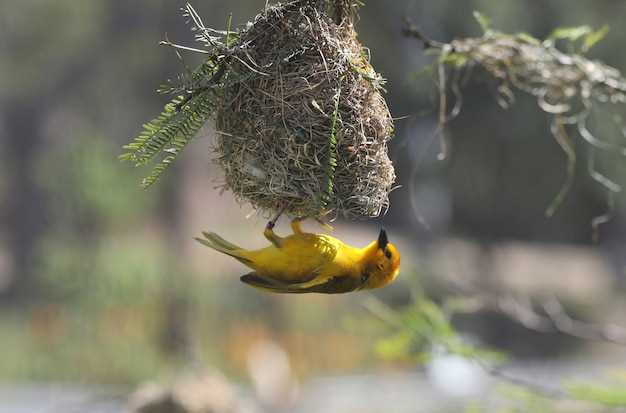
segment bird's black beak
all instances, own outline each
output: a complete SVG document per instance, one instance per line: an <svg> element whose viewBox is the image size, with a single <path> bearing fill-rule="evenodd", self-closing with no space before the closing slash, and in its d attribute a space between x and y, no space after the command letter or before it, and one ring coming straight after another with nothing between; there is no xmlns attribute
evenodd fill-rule
<svg viewBox="0 0 626 413"><path fill-rule="evenodd" d="M378 239L378 248L382 250L385 250L389 241L388 240L386 232L384 229L381 229Z"/></svg>

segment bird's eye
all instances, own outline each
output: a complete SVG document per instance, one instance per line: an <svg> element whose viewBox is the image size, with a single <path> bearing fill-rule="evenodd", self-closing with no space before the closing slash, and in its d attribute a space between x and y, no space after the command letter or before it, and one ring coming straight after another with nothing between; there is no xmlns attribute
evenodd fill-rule
<svg viewBox="0 0 626 413"><path fill-rule="evenodd" d="M387 250L385 252L385 256L389 259L393 258L392 257L392 255L391 251Z"/></svg>

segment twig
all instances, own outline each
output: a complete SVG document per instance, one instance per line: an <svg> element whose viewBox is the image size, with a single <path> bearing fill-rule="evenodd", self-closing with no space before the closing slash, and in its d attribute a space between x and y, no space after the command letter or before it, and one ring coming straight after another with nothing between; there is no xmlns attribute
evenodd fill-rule
<svg viewBox="0 0 626 413"><path fill-rule="evenodd" d="M189 51L204 54L211 54L211 52L204 50L190 47L177 44L173 43L167 40L163 40L159 42L159 45L171 47L177 49Z"/></svg>
<svg viewBox="0 0 626 413"><path fill-rule="evenodd" d="M488 374L495 378L516 386L522 387L542 396L552 399L566 399L570 398L567 392L559 388L548 387L524 378L512 375L501 366L495 366L488 361L476 355L472 356L463 355L466 359L474 362ZM373 297L364 302L363 306L372 314L384 322L396 328L403 329L408 328L397 315L394 311L381 301ZM435 342L437 337L430 337L431 345L435 344L439 344L446 353L453 355L458 354L457 352L444 342Z"/></svg>
<svg viewBox="0 0 626 413"><path fill-rule="evenodd" d="M568 315L556 297L552 297L540 305L546 315L537 313L534 309L532 302L528 299L522 300L511 296L507 297L496 297L479 293L471 296L461 298L468 304L464 306L457 301L453 312L474 313L481 310L488 309L507 315L510 319L531 330L543 333L559 333L576 338L591 341L604 342L621 346L626 346L626 329L613 324L600 325L576 320Z"/></svg>
<svg viewBox="0 0 626 413"><path fill-rule="evenodd" d="M210 86L204 86L206 87L201 87L187 93L183 100L177 104L175 108L178 113L191 99L192 99L196 96L210 89ZM226 64L222 63L217 70L213 75L208 81L208 85L213 85L221 80L222 77L225 73L225 65Z"/></svg>
<svg viewBox="0 0 626 413"><path fill-rule="evenodd" d="M447 104L446 81L446 70L444 66L440 64L438 68L439 84L439 103L438 126L438 130L440 138L440 151L437 157L440 160L445 160L448 155L448 146L445 134L446 130L445 126L449 119L447 113ZM446 47L442 53L447 53L448 47Z"/></svg>
<svg viewBox="0 0 626 413"><path fill-rule="evenodd" d="M556 297L553 297L542 305L543 308L554 327L558 332L585 340L606 342L617 345L626 346L626 330L619 326L612 324L600 325L596 325L579 321L572 318L566 313L561 304Z"/></svg>
<svg viewBox="0 0 626 413"><path fill-rule="evenodd" d="M562 400L571 399L571 396L564 390L560 388L550 387L539 384L528 379L513 375L501 366L494 366L479 360L475 360L480 367L491 376L519 387L525 388L534 393L553 400Z"/></svg>
<svg viewBox="0 0 626 413"><path fill-rule="evenodd" d="M615 214L615 199L614 192L607 191L607 207L606 212L602 214L594 217L591 221L592 233L592 240L595 244L599 242L600 230L600 226L605 224L611 221Z"/></svg>
<svg viewBox="0 0 626 413"><path fill-rule="evenodd" d="M609 222L613 219L615 210L615 201L614 194L622 191L622 187L599 172L595 167L595 147L589 147L588 164L588 172L592 179L597 182L607 190L607 209L604 214L594 217L591 222L592 230L592 239L595 244L599 241L599 234L600 226Z"/></svg>
<svg viewBox="0 0 626 413"><path fill-rule="evenodd" d="M546 210L545 213L547 217L552 217L557 210L561 205L573 186L575 177L575 170L577 159L576 152L572 144L565 128L565 123L563 117L560 115L556 115L553 119L551 125L551 132L556 141L565 153L567 160L566 179L562 186L562 188Z"/></svg>
<svg viewBox="0 0 626 413"><path fill-rule="evenodd" d="M442 49L446 44L441 42L435 41L431 39L424 35L410 19L405 18L404 26L401 32L406 36L415 38L420 41L423 45L423 49L428 49L433 48L438 49Z"/></svg>

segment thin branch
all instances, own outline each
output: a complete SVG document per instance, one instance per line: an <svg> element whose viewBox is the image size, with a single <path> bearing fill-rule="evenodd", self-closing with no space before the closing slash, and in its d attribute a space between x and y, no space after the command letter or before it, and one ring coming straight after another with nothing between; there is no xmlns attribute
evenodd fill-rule
<svg viewBox="0 0 626 413"><path fill-rule="evenodd" d="M602 215L596 216L591 220L592 234L592 240L595 244L599 242L599 232L601 226L609 222L614 218L615 212L615 199L614 192L609 191L607 194L607 208L606 212Z"/></svg>
<svg viewBox="0 0 626 413"><path fill-rule="evenodd" d="M204 54L211 54L211 52L204 50L190 47L173 43L167 40L163 40L159 42L159 45L165 46L172 47L176 49L189 51Z"/></svg>
<svg viewBox="0 0 626 413"><path fill-rule="evenodd" d="M507 371L501 366L494 366L479 360L475 360L481 368L491 376L516 386L528 389L529 390L534 393L553 400L564 400L573 398L564 390L556 387L549 387L518 376L514 375Z"/></svg>
<svg viewBox="0 0 626 413"><path fill-rule="evenodd" d="M551 132L556 141L565 153L567 160L566 179L561 189L546 210L545 213L547 217L552 217L562 203L574 184L576 163L577 159L576 152L572 144L565 128L565 123L563 117L557 114L553 119L551 125Z"/></svg>
<svg viewBox="0 0 626 413"><path fill-rule="evenodd" d="M622 187L605 176L595 168L595 151L594 147L589 147L588 172L592 179L593 179L605 188L607 192L607 209L604 214L594 217L591 222L592 230L592 239L596 244L599 240L599 232L600 226L609 222L613 219L615 212L615 201L614 194L622 191Z"/></svg>
<svg viewBox="0 0 626 413"><path fill-rule="evenodd" d="M599 324L589 323L574 319L568 315L556 297L552 297L539 305L545 314L541 314L535 311L533 303L528 298L522 299L511 296L495 296L482 293L472 294L454 299L454 307L447 312L452 313L474 313L486 309L502 313L527 329L543 333L559 333L576 338L591 341L603 342L626 347L626 328L613 324ZM467 294L467 287L464 287L464 294Z"/></svg>
<svg viewBox="0 0 626 413"><path fill-rule="evenodd" d="M521 387L544 397L556 400L567 399L572 398L563 389L545 386L536 382L510 374L501 365L497 366L490 362L476 355L472 356L463 356L468 360L475 362L480 367L488 374L495 378L513 385ZM393 310L388 306L378 299L372 297L362 304L371 314L377 317L382 321L396 328L402 329L406 329L407 327ZM431 344L437 344L442 345L442 349L449 354L453 355L459 354L444 343L440 343L435 342L436 337L430 337ZM418 330L417 334L421 333Z"/></svg>
<svg viewBox="0 0 626 413"><path fill-rule="evenodd" d="M445 160L448 155L448 146L445 134L445 126L448 121L447 106L446 77L446 70L443 64L438 64L439 88L439 102L438 127L440 135L440 152L438 155L438 160ZM445 49L443 53L446 53Z"/></svg>
<svg viewBox="0 0 626 413"><path fill-rule="evenodd" d="M446 44L441 42L435 41L429 38L420 31L415 24L413 24L411 20L407 18L405 18L404 26L402 30L403 34L408 37L412 37L418 40L422 43L424 49L429 49L433 48L438 49L442 49Z"/></svg>
<svg viewBox="0 0 626 413"><path fill-rule="evenodd" d="M588 167L588 171L591 177L608 191L611 193L617 193L621 192L622 188L620 185L614 182L596 170L595 165L595 152L594 148L590 148L589 153Z"/></svg>
<svg viewBox="0 0 626 413"><path fill-rule="evenodd" d="M556 297L553 297L543 304L543 308L556 330L562 333L585 340L606 342L619 345L626 346L626 330L619 326L613 324L601 325L596 325L583 322L573 319L567 314L559 301Z"/></svg>
<svg viewBox="0 0 626 413"><path fill-rule="evenodd" d="M602 150L609 151L616 151L622 155L626 156L626 148L621 146L615 145L601 140L595 137L589 130L587 126L587 117L581 117L578 121L578 129L581 136L591 147L595 147Z"/></svg>

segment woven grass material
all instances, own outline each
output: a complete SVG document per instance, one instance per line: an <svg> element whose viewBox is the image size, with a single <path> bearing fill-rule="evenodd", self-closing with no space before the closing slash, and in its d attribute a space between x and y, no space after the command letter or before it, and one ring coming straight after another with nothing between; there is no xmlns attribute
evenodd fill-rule
<svg viewBox="0 0 626 413"><path fill-rule="evenodd" d="M288 213L299 216L319 216L330 210L336 215L352 218L377 216L389 206L388 196L395 179L394 168L388 156L387 143L393 132L393 121L382 94L382 79L370 65L366 51L358 41L350 19L345 19L338 25L312 2L298 1L266 8L247 28L240 32L226 71L222 101L218 108L216 119L218 139L215 149L218 162L225 172L224 188L233 192L239 201L248 202L256 209L271 211L285 207Z"/></svg>

